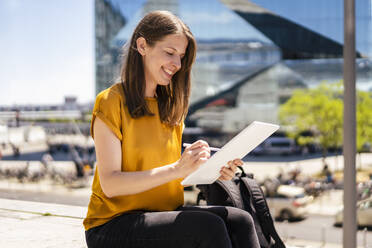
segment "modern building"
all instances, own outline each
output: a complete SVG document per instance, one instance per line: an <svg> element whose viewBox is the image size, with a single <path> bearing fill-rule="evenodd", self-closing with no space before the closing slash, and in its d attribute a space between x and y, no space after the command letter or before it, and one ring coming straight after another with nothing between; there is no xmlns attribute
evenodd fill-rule
<svg viewBox="0 0 372 248"><path fill-rule="evenodd" d="M301 52L309 54L309 58L320 57L340 57L340 47L337 45L343 45L343 23L344 1L338 0L314 0L310 1L304 0L283 0L279 1L263 0L221 0L235 12L244 19L256 27L261 32L281 48L285 55L291 51L298 54ZM356 47L360 56L372 58L372 1L368 0L355 0L356 14ZM289 55L284 58L290 58Z"/></svg>
<svg viewBox="0 0 372 248"><path fill-rule="evenodd" d="M118 5L108 0L95 0L95 71L96 77L95 88L96 94L106 88L110 86L114 81L115 74L117 74L119 70L118 62L116 54L112 53L110 42L115 36L120 29L125 25L126 19L118 9Z"/></svg>
<svg viewBox="0 0 372 248"><path fill-rule="evenodd" d="M189 26L197 40L198 46L197 59L193 69L193 76L190 112L187 125L231 133L235 132L254 120L258 120L278 123L277 112L280 105L290 97L294 89L299 88L313 87L323 81L334 82L342 79L343 20L343 1L337 0L283 0L279 1L263 0L143 0L136 1L122 0L102 1L109 4L128 21L115 35L108 38L111 46L112 56L120 56L122 46L130 39L133 29L144 14L151 10L160 9L170 10L175 13ZM357 33L356 46L358 52L357 69L357 87L364 90L372 90L372 13L370 0L358 0L356 4ZM107 87L107 81L97 79L97 93L101 89Z"/></svg>

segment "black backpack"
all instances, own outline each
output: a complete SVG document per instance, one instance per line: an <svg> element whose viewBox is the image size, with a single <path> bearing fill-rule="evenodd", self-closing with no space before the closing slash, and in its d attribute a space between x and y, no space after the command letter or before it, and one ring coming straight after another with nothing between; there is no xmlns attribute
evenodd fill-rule
<svg viewBox="0 0 372 248"><path fill-rule="evenodd" d="M230 206L239 208L249 212L253 218L260 245L263 248L286 248L283 242L280 238L274 226L273 219L271 215L263 192L261 188L253 178L252 174L247 175L244 171L242 167L238 167L242 172L229 181L224 181L218 180L212 184L200 185L196 185L200 190L197 199L197 203L199 206L200 200L206 200L208 205Z"/></svg>

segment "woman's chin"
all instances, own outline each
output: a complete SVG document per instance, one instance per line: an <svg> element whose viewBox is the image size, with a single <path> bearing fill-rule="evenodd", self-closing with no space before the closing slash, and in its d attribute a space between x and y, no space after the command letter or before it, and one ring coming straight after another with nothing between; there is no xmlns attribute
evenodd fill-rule
<svg viewBox="0 0 372 248"><path fill-rule="evenodd" d="M171 80L161 80L163 81L159 81L158 85L162 86L166 86L170 84Z"/></svg>

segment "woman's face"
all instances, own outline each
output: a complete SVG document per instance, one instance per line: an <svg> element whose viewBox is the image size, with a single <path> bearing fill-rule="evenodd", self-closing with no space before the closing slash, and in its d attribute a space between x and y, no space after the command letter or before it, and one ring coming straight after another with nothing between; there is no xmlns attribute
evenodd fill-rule
<svg viewBox="0 0 372 248"><path fill-rule="evenodd" d="M137 40L137 47L143 58L145 74L146 83L146 87L150 87L155 89L157 85L168 85L171 81L172 77L181 67L181 60L185 53L188 43L188 41L184 34L180 33L165 36L163 39L155 43L153 47L148 46L148 45L144 39L142 41Z"/></svg>

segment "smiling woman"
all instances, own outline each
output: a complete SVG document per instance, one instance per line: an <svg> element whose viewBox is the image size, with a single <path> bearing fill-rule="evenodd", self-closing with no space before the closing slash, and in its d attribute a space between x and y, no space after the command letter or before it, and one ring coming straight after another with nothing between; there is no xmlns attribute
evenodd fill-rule
<svg viewBox="0 0 372 248"><path fill-rule="evenodd" d="M162 15L153 13L142 19L136 28L133 33L125 63L123 65L121 77L123 82L125 95L128 102L129 112L135 117L139 117L150 113L147 108L144 100L141 96L152 97L157 96L161 120L173 126L181 121L186 114L190 92L190 71L196 55L196 43L192 34L186 25L176 17L168 12L162 12ZM166 87L157 87L158 84Z"/></svg>
<svg viewBox="0 0 372 248"><path fill-rule="evenodd" d="M101 92L97 96L93 111L91 126L91 134L95 143L97 163L87 215L84 222L88 247L183 247L187 248L198 247L202 248L259 247L252 218L249 213L236 208L216 206L202 207L184 207L182 179L194 171L210 157L210 147L205 141L199 140L188 146L181 155L182 134L184 127L183 122L187 113L190 90L190 74L192 65L195 59L196 43L191 31L178 17L167 11L156 11L148 14L140 21L133 34L123 64L120 82ZM220 170L220 180L229 180L234 176L237 166L242 164L242 160L236 159Z"/></svg>

